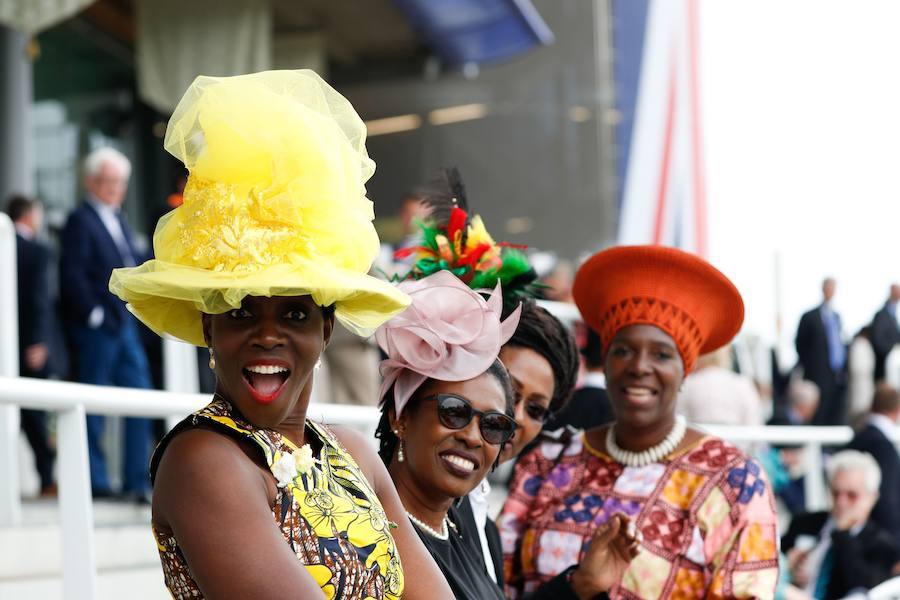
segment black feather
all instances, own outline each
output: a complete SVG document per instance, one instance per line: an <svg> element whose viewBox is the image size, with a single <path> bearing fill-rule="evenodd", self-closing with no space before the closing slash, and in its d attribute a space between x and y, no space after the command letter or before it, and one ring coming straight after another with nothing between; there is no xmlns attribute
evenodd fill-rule
<svg viewBox="0 0 900 600"><path fill-rule="evenodd" d="M417 194L421 197L423 202L430 210L428 221L441 228L445 228L449 221L453 207L464 209L468 215L470 213L466 196L465 188L458 170L455 166L440 170L430 182L417 189ZM470 219L467 217L467 226Z"/></svg>

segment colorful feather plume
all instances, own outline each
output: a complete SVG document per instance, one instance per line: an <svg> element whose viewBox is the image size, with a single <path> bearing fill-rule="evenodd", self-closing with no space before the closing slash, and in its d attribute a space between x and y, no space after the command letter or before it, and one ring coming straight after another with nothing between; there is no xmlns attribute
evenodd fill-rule
<svg viewBox="0 0 900 600"><path fill-rule="evenodd" d="M441 270L448 270L473 289L493 289L498 281L501 283L504 301L504 313L513 310L523 299L539 297L543 286L536 281L537 277L524 251L525 247L494 241L478 215L470 215L463 185L457 169L453 168L441 171L438 177L420 190L424 202L431 210L429 217L417 223L422 233L421 244L400 249L394 253L398 260L414 259L412 267L407 273L395 276L393 280L420 279Z"/></svg>

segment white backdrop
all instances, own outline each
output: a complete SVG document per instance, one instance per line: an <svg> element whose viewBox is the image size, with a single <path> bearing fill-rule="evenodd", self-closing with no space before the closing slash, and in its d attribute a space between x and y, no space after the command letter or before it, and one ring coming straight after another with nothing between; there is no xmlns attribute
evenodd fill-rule
<svg viewBox="0 0 900 600"><path fill-rule="evenodd" d="M779 253L782 267L783 343L792 340L801 313L820 301L820 281L828 274L838 278L836 306L843 316L847 336L869 321L884 300L891 280L900 280L897 246L900 239L900 80L896 58L900 55L900 3L889 0L703 0L701 4L701 80L708 182L710 258L736 281L747 302L746 332L758 333L774 341L776 308L775 255Z"/></svg>

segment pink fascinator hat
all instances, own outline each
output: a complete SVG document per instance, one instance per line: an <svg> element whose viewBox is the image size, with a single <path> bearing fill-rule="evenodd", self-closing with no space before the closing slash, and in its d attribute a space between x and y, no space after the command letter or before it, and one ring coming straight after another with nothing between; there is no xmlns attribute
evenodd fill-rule
<svg viewBox="0 0 900 600"><path fill-rule="evenodd" d="M412 299L410 306L380 327L375 334L378 344L389 357L381 362L380 369L383 380L379 395L383 399L392 385L395 411L398 417L415 391L429 378L444 381L465 381L484 373L498 357L501 347L514 333L518 324L521 306L501 322L502 300L501 290L499 282L487 300L448 271L440 271L420 280L402 282L397 287Z"/></svg>

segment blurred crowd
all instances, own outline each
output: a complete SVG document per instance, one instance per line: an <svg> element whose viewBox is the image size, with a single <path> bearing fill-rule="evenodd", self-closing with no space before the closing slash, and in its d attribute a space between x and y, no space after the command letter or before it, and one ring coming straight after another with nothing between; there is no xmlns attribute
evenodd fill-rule
<svg viewBox="0 0 900 600"><path fill-rule="evenodd" d="M885 304L848 344L839 313L832 307L837 283L831 277L822 283L822 303L802 316L796 334L797 366L788 373L774 373L771 387L738 372L731 346L702 356L678 395L678 411L692 423L732 425L852 425L856 433L847 447L824 449L831 510L807 513L807 458L803 445L745 445L744 449L757 457L766 470L778 502L783 560L781 592L785 598L839 598L858 590L872 588L897 573L900 550L900 458L892 440L900 413L900 360L897 309L900 287L892 284ZM128 159L112 148L100 148L84 160L84 198L69 216L60 236L58 261L41 237L43 214L40 200L19 195L7 199L6 210L15 225L17 237L20 375L137 388L162 388L160 342L107 290L112 269L139 265L147 258L122 211L131 169ZM149 503L149 454L163 433L163 425L144 418L124 418L120 477L111 477L104 441L105 416L89 415L88 430L91 484L95 498L117 498ZM567 406L549 416L544 431L556 431L567 426L584 431L615 420L607 393L599 336L578 322L571 327L582 356L576 391ZM379 347L338 327L326 352L331 402L375 405L379 396ZM388 235L382 235L383 253L372 270L389 277L409 267L394 251L411 244L424 209L418 194L411 192L403 201ZM42 496L55 496L53 434L44 411L22 410L21 426L33 451ZM547 254L534 257L546 299L572 304L573 265ZM167 209L180 205L183 177L167 201ZM206 393L213 390L208 370L201 368Z"/></svg>

